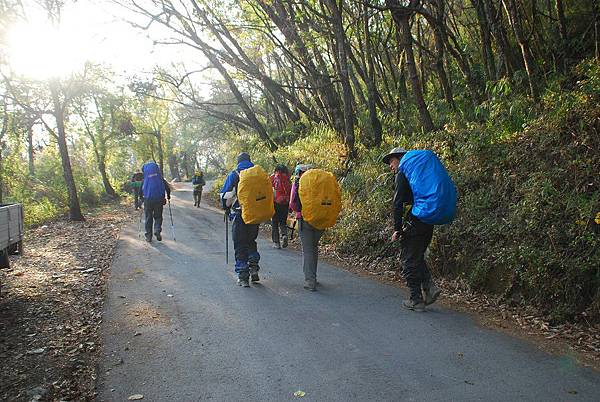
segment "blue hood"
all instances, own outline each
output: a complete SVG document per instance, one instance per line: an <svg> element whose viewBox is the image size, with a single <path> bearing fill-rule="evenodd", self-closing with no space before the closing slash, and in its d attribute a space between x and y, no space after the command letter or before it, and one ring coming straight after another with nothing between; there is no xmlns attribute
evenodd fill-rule
<svg viewBox="0 0 600 402"><path fill-rule="evenodd" d="M237 164L237 168L236 169L238 172L252 167L255 165L253 163L249 161L243 160Z"/></svg>

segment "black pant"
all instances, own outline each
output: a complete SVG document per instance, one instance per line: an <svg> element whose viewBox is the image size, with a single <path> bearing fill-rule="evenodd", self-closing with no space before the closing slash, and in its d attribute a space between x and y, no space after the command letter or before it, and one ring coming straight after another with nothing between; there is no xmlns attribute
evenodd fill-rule
<svg viewBox="0 0 600 402"><path fill-rule="evenodd" d="M280 242L280 228L281 230L281 236L287 236L287 222L288 208L289 208L287 204L280 204L274 203L275 212L272 218L272 240L275 244Z"/></svg>
<svg viewBox="0 0 600 402"><path fill-rule="evenodd" d="M194 188L193 192L194 202L194 206L200 206L200 204L202 196L202 191L203 191L202 187L198 188L200 189Z"/></svg>
<svg viewBox="0 0 600 402"><path fill-rule="evenodd" d="M134 197L134 206L136 210L141 207L142 203L140 197L140 188L136 187L133 187Z"/></svg>
<svg viewBox="0 0 600 402"><path fill-rule="evenodd" d="M163 201L162 199L154 200L156 199L145 199L144 202L145 224L145 235L151 237L154 229L154 233L161 233L162 229L162 225Z"/></svg>
<svg viewBox="0 0 600 402"><path fill-rule="evenodd" d="M253 265L256 270L260 259L260 255L257 250L257 245L256 241L259 229L259 224L246 224L243 220L241 213L235 213L232 225L232 237L234 245L235 257L236 261L235 266L235 271L240 279L248 280L249 274L249 265Z"/></svg>
<svg viewBox="0 0 600 402"><path fill-rule="evenodd" d="M431 284L431 274L429 269L425 260L425 253L432 239L433 231L434 226L422 222L414 217L410 216L405 223L405 228L403 232L403 237L401 241L401 258L403 265L403 274L411 293L411 300L416 301L422 301L423 299L421 288L428 289Z"/></svg>

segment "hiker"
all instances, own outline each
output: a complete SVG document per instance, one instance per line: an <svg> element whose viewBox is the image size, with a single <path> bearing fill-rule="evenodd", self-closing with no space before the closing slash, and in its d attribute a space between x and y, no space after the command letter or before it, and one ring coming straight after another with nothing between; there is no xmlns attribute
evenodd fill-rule
<svg viewBox="0 0 600 402"><path fill-rule="evenodd" d="M257 245L256 241L258 234L259 224L246 224L242 216L242 211L237 195L238 185L240 181L240 172L254 166L248 153L242 152L237 157L237 165L236 169L230 172L227 177L220 192L221 196L222 206L232 223L232 237L234 245L235 261L235 271L238 277L237 283L241 286L245 287L249 287L249 280L257 283L260 279L258 273L260 268L259 265L260 255L257 250ZM231 199L235 201L229 205Z"/></svg>
<svg viewBox="0 0 600 402"><path fill-rule="evenodd" d="M135 210L138 210L142 204L140 191L144 177L142 171L138 169L132 176L130 180L134 195L134 202Z"/></svg>
<svg viewBox="0 0 600 402"><path fill-rule="evenodd" d="M426 305L434 304L442 291L435 286L425 259L425 253L432 239L434 225L449 223L454 217L456 205L456 190L447 172L435 154L428 150L419 150L407 151L399 147L393 149L383 157L383 160L395 174L395 189L393 205L394 229L391 240L400 242L403 273L410 291L410 299L403 301L403 307L415 311L424 311ZM403 221L404 203L413 205Z"/></svg>
<svg viewBox="0 0 600 402"><path fill-rule="evenodd" d="M272 228L271 232L272 235L273 247L277 249L288 247L287 218L288 214L291 188L290 178L288 169L284 164L280 164L275 167L274 173L270 177L273 188L274 198L274 206L275 212L271 220ZM280 233L281 235L281 243L280 240Z"/></svg>
<svg viewBox="0 0 600 402"><path fill-rule="evenodd" d="M145 226L145 238L147 242L151 242L153 233L158 241L162 241L162 221L163 207L170 198L171 191L167 182L163 179L158 166L153 160L145 164L142 168L144 179L140 192L144 204Z"/></svg>
<svg viewBox="0 0 600 402"><path fill-rule="evenodd" d="M325 229L334 225L341 208L341 191L335 178L332 174L319 169L314 169L312 165L306 164L301 164L296 166L294 174L295 178L292 186L289 207L294 212L299 223L299 236L301 240L303 259L303 270L305 278L304 288L314 292L318 283L317 278L318 248L320 239Z"/></svg>
<svg viewBox="0 0 600 402"><path fill-rule="evenodd" d="M194 204L195 207L200 207L201 198L202 198L203 187L206 183L202 171L196 171L192 179L193 190Z"/></svg>

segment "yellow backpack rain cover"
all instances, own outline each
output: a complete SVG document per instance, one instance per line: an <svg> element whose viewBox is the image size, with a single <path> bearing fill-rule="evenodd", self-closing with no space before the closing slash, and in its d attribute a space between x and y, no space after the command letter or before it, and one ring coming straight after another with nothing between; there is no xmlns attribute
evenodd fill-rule
<svg viewBox="0 0 600 402"><path fill-rule="evenodd" d="M300 177L299 195L302 208L302 216L304 220L317 229L322 230L334 226L341 208L341 189L334 175L321 169L310 169Z"/></svg>
<svg viewBox="0 0 600 402"><path fill-rule="evenodd" d="M255 166L251 168L240 171L240 178L238 186L237 195L242 211L242 215L243 221L247 224L257 224L271 220L274 213L273 191L271 182L266 172L259 166Z"/></svg>

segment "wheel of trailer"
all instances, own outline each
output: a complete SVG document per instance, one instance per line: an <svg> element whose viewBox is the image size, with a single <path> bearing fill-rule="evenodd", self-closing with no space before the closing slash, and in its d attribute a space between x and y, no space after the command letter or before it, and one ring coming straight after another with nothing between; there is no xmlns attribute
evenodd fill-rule
<svg viewBox="0 0 600 402"><path fill-rule="evenodd" d="M0 251L0 268L10 268L10 262L8 256L8 249L3 249L5 250Z"/></svg>
<svg viewBox="0 0 600 402"><path fill-rule="evenodd" d="M23 252L22 245L22 241L20 241L18 242L13 244L8 247L8 254L10 255L14 255L19 254L17 255L22 255L22 250Z"/></svg>

